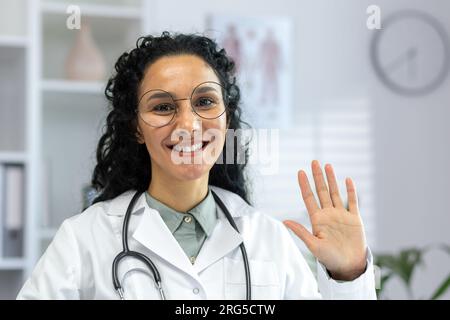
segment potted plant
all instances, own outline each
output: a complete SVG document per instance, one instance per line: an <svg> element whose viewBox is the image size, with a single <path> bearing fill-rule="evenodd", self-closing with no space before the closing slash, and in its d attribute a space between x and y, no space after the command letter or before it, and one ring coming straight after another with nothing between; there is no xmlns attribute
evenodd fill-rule
<svg viewBox="0 0 450 320"><path fill-rule="evenodd" d="M450 245L442 244L439 245L432 245L422 248L407 248L395 254L381 254L375 255L375 265L379 267L381 271L379 287L377 290L377 296L380 298L387 282L394 278L399 278L404 285L408 294L409 299L416 299L411 288L413 274L419 265L424 265L424 257L427 252L434 249L442 250L450 255ZM435 290L429 299L437 299L443 295L450 287L450 270L449 273Z"/></svg>

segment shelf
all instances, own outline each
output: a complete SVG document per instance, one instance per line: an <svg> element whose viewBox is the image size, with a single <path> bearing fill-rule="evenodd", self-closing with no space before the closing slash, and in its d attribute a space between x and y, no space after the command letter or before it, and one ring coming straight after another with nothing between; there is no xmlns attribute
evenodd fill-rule
<svg viewBox="0 0 450 320"><path fill-rule="evenodd" d="M98 82L76 81L55 79L53 80L44 80L42 83L41 89L46 92L63 93L70 93L103 94L104 89L106 85L106 81L104 82Z"/></svg>
<svg viewBox="0 0 450 320"><path fill-rule="evenodd" d="M27 46L28 40L26 37L20 36L10 36L0 35L0 48L4 47L11 48L24 48Z"/></svg>
<svg viewBox="0 0 450 320"><path fill-rule="evenodd" d="M0 270L17 270L24 269L26 265L26 263L24 259L22 258L2 258L4 259L0 259Z"/></svg>
<svg viewBox="0 0 450 320"><path fill-rule="evenodd" d="M108 18L131 19L141 19L141 13L139 9L133 6L125 5L110 5L94 4L83 3L79 4L81 11L81 16L97 17ZM62 3L46 2L41 5L42 13L67 15L66 11L69 3Z"/></svg>
<svg viewBox="0 0 450 320"><path fill-rule="evenodd" d="M25 153L23 152L4 152L0 151L0 164L3 163L14 163L25 164L26 162L27 157Z"/></svg>
<svg viewBox="0 0 450 320"><path fill-rule="evenodd" d="M133 19L123 20L110 19L104 16L85 17L82 10L81 29L70 30L66 28L67 15L49 15L44 18L42 22L43 33L42 58L43 59L42 74L42 79L66 79L66 65L68 57L76 44L81 33L84 25L89 25L92 38L103 59L105 66L105 85L106 79L114 69L115 64L118 58L125 52L135 47L136 40L141 35L140 28L140 20Z"/></svg>
<svg viewBox="0 0 450 320"><path fill-rule="evenodd" d="M68 112L73 117L77 118L87 118L97 117L96 114L105 112L108 103L104 94L104 89L107 82L82 82L66 80L44 80L41 85L41 89L43 93L43 100L42 105L44 109L44 120L53 119L57 114L62 116L61 112Z"/></svg>

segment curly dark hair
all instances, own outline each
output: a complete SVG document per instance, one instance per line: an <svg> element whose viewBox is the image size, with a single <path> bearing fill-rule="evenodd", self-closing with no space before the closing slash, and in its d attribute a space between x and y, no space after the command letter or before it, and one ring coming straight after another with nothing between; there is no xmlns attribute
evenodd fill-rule
<svg viewBox="0 0 450 320"><path fill-rule="evenodd" d="M227 56L225 49L219 47L215 41L205 36L192 34L171 34L165 30L160 37L146 36L138 38L135 48L121 55L115 65L115 74L109 79L104 93L110 105L110 110L106 120L106 130L99 140L96 153L97 163L93 172L91 183L97 194L92 203L111 199L130 189L146 191L151 180L150 156L144 144L139 144L137 140L137 122L138 88L144 76L145 70L159 58L176 55L191 54L202 58L215 72L225 90L224 98L227 106L227 119L229 123L229 129L238 129L249 125L241 119L240 96L240 90L236 83L235 70L235 64L231 58ZM236 193L249 203L249 185L244 171L248 157L248 143L243 143L234 135L234 149L233 161L225 161L221 164L215 163L209 173L209 184L223 188ZM244 149L244 160L237 161L237 147ZM225 142L223 153L225 159L226 155L225 150Z"/></svg>

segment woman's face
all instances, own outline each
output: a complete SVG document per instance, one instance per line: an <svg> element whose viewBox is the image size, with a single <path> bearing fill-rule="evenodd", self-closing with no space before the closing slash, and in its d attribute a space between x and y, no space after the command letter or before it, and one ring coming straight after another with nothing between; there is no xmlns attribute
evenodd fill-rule
<svg viewBox="0 0 450 320"><path fill-rule="evenodd" d="M158 176L182 181L193 180L207 177L211 168L219 156L224 144L227 126L226 111L216 119L205 119L200 117L192 111L190 98L193 91L200 84L210 82L221 83L211 67L202 59L194 55L177 55L159 58L146 69L144 77L138 90L139 111L138 120L139 143L145 143L151 159L153 177ZM149 105L157 100L154 90L163 90L172 94L177 111L172 121L167 125L160 127L151 127L145 120ZM162 107L158 106L159 110L167 110L166 105Z"/></svg>

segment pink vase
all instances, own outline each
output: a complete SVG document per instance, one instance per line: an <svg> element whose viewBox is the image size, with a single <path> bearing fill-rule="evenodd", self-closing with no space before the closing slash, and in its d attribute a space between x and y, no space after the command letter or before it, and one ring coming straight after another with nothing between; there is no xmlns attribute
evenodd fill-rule
<svg viewBox="0 0 450 320"><path fill-rule="evenodd" d="M71 80L86 81L95 81L104 80L105 74L105 64L104 59L100 51L96 45L92 36L90 25L85 22L77 32L76 40L67 57L65 65L66 78Z"/></svg>

